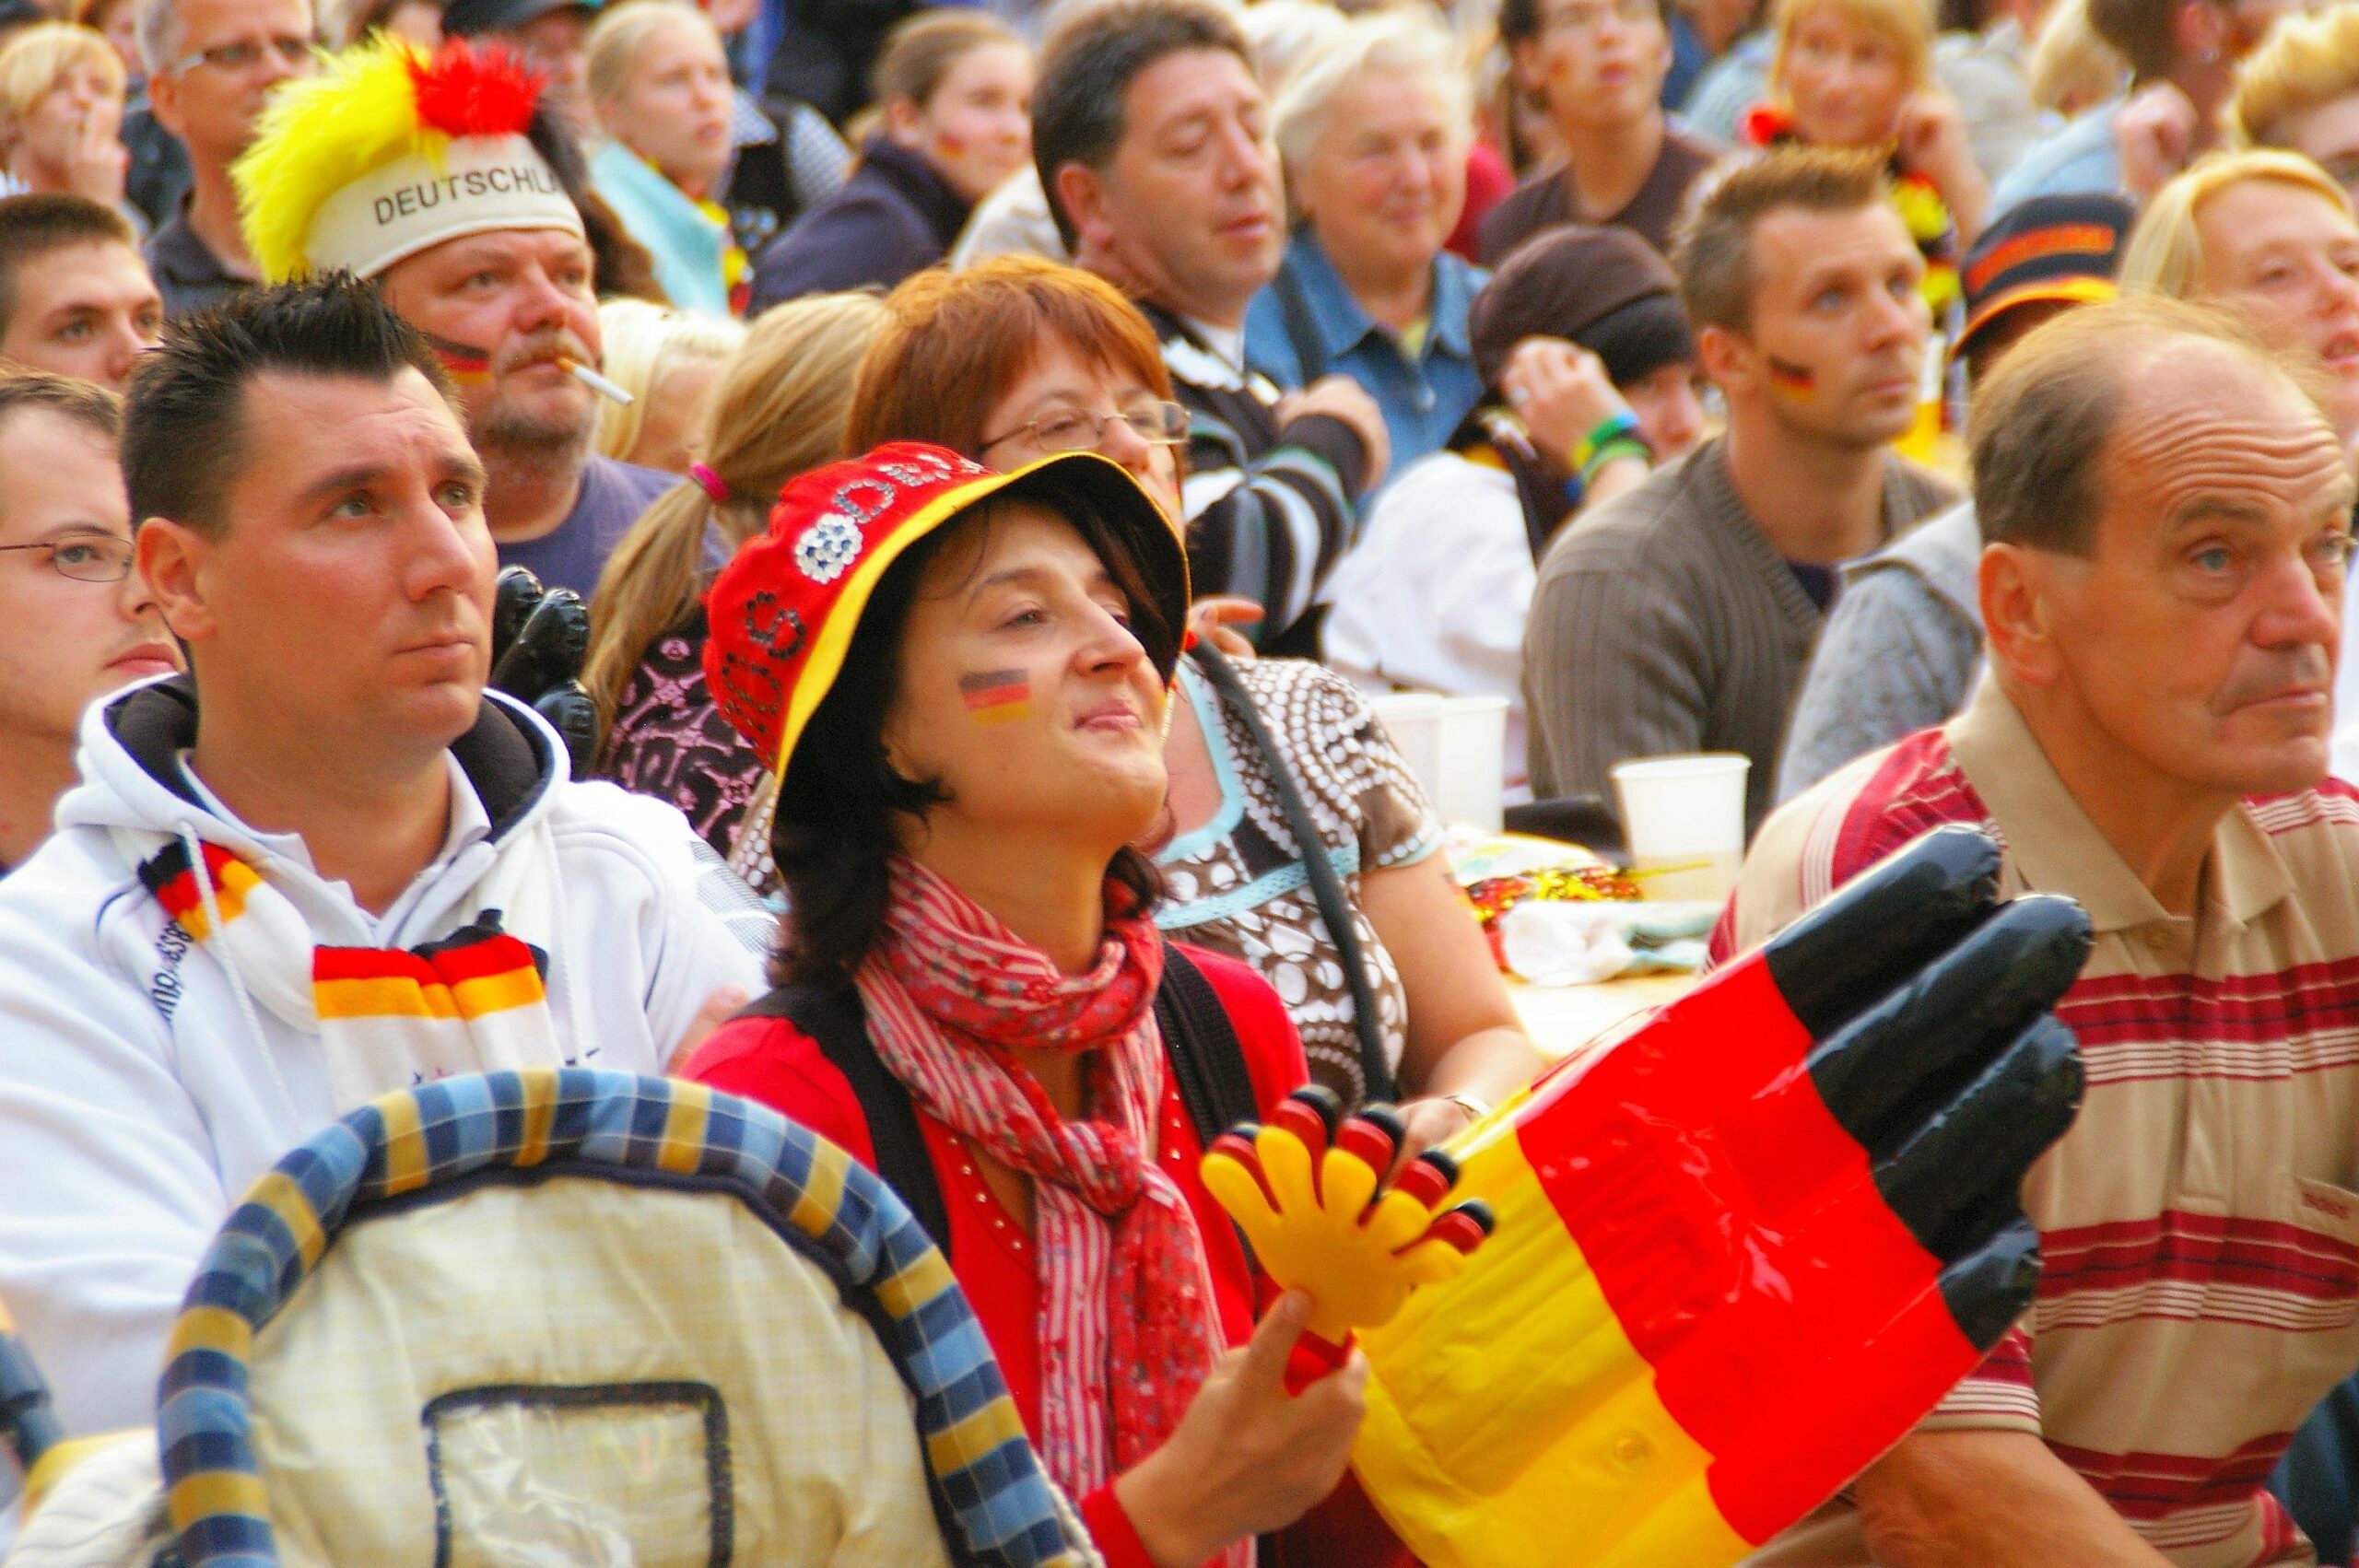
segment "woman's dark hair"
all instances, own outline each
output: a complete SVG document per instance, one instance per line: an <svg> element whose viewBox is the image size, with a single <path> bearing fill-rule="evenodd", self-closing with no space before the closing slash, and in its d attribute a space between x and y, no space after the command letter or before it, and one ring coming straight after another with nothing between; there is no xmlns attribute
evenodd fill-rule
<svg viewBox="0 0 2359 1568"><path fill-rule="evenodd" d="M939 780L905 778L886 758L882 730L898 693L901 646L908 617L927 566L950 541L992 526L1008 503L994 497L911 547L880 578L845 655L841 672L799 738L780 790L772 831L772 856L790 906L771 967L772 984L839 984L856 968L876 938L886 906L888 858L898 848L898 818L920 816L950 799ZM1066 521L1106 565L1132 607L1132 629L1165 679L1175 667L1185 626L1169 623L1119 528L1077 493L1042 495L1048 507ZM1149 858L1127 845L1113 855L1107 872L1147 910L1163 895L1163 877Z"/></svg>

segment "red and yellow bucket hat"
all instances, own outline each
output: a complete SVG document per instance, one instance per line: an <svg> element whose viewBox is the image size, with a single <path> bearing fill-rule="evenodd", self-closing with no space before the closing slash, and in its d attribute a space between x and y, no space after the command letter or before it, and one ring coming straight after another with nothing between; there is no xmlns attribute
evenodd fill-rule
<svg viewBox="0 0 2359 1568"><path fill-rule="evenodd" d="M1176 636L1186 621L1191 591L1184 546L1168 515L1123 467L1090 451L1058 453L1009 473L996 473L948 450L921 442L895 442L802 475L784 487L762 535L747 543L719 574L706 598L709 635L702 659L710 690L720 710L776 771L783 775L797 741L838 678L859 623L885 574L907 550L986 500L1015 497L1033 499L1062 514L1086 507L1128 542L1133 559Z"/></svg>

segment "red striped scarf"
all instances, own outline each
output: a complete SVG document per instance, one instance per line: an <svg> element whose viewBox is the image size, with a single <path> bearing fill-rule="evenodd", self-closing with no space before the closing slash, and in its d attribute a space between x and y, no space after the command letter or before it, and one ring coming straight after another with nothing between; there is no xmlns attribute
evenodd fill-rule
<svg viewBox="0 0 2359 1568"><path fill-rule="evenodd" d="M1157 1133L1168 1070L1152 1004L1162 969L1161 943L1151 920L1111 882L1098 962L1086 974L1069 977L989 912L930 871L897 855L882 935L856 974L877 1053L920 1106L1000 1163L1034 1179L1043 1450L1050 1474L1076 1498L1105 1484L1167 1440L1223 1348L1204 1249L1185 1194L1157 1167ZM1064 1120L1008 1047L1086 1053L1085 1118ZM1227 1561L1250 1562L1250 1543L1239 1543Z"/></svg>

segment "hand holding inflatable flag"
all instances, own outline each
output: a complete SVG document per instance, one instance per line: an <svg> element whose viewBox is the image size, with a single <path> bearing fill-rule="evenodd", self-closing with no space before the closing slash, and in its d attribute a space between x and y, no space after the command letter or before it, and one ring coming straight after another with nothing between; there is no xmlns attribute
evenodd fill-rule
<svg viewBox="0 0 2359 1568"><path fill-rule="evenodd" d="M1451 1142L1463 1190L1496 1213L1496 1234L1448 1279L1414 1291L1387 1324L1364 1330L1370 1409L1353 1460L1366 1491L1404 1541L1431 1568L1710 1568L1734 1562L1820 1504L1908 1433L2028 1305L2037 1276L2037 1235L2019 1208L2025 1169L2071 1126L2083 1082L2073 1038L2047 1011L2076 976L2090 946L2087 917L2070 900L2036 895L1997 906L1998 848L1971 828L1938 829L1598 1054L1567 1062Z"/></svg>

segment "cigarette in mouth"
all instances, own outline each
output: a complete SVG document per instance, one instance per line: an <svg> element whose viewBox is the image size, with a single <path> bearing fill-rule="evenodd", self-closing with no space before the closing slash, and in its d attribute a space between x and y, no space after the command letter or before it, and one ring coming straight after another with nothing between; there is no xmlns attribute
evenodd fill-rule
<svg viewBox="0 0 2359 1568"><path fill-rule="evenodd" d="M569 357L560 356L557 361L563 369L597 393L622 406L629 406L636 401L632 394L592 368Z"/></svg>

